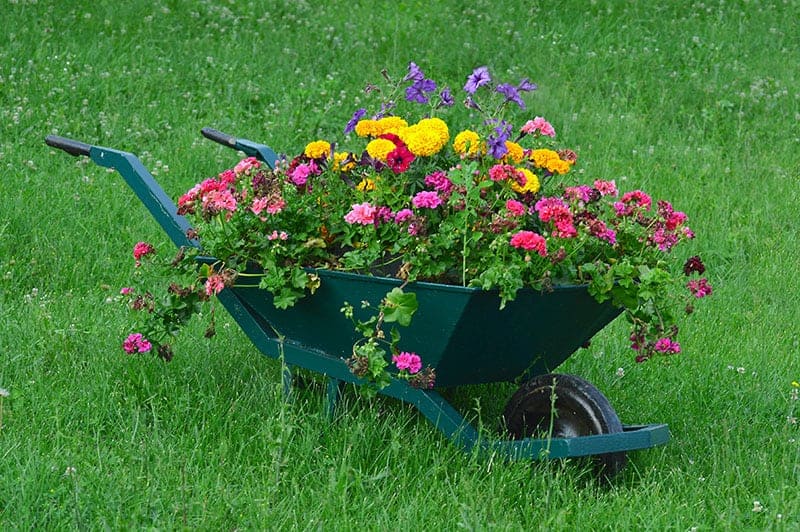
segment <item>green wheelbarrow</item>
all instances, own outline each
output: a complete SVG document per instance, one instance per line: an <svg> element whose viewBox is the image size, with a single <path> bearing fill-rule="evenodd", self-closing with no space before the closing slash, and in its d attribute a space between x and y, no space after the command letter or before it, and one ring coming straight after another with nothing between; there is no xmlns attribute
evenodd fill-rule
<svg viewBox="0 0 800 532"><path fill-rule="evenodd" d="M418 282L405 288L416 293L419 309L411 325L402 331L405 349L425 353L426 362L436 370L434 389L417 389L404 379L394 378L379 393L414 405L436 428L465 451L497 455L509 459L592 457L599 473L610 478L626 465L626 452L666 444L670 437L666 424L623 425L607 399L597 388L578 376L552 373L573 353L622 312L609 303L597 303L583 286L557 286L551 291L523 290L500 311L497 293L466 287ZM251 341L266 356L283 359L287 368L302 368L323 375L327 382L327 406L331 415L345 383L366 384L352 373L345 360L351 355L356 333L340 312L343 301L368 301L376 305L392 287L403 284L399 279L317 269L322 283L316 293L285 310L275 309L270 292L235 286L220 291L218 298ZM117 170L177 247L200 245L186 235L191 226L143 164L133 154L52 135L45 138L48 145L76 156L87 156L100 166ZM501 422L501 436L495 439L477 431L436 389L498 382L524 382L508 401ZM269 147L204 127L203 136L273 166L278 156ZM291 382L291 369L284 372L284 389L288 392Z"/></svg>

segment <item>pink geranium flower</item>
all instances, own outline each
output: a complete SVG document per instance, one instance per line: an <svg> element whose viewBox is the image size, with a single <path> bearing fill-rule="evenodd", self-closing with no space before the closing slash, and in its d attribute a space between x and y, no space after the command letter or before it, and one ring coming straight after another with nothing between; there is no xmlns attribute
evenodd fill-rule
<svg viewBox="0 0 800 532"><path fill-rule="evenodd" d="M680 353L681 349L679 343L674 341L669 338L659 338L655 343L653 349L657 352L668 354L675 354Z"/></svg>
<svg viewBox="0 0 800 532"><path fill-rule="evenodd" d="M288 234L284 231L282 231L278 232L277 230L273 230L271 234L267 236L268 240L272 241L275 240L279 240L284 241L288 239Z"/></svg>
<svg viewBox="0 0 800 532"><path fill-rule="evenodd" d="M261 164L257 158L253 157L249 157L242 160L234 167L233 171L238 174L248 173L249 170L259 168Z"/></svg>
<svg viewBox="0 0 800 532"><path fill-rule="evenodd" d="M218 274L213 274L208 277L205 283L205 291L208 296L215 295L222 291L225 287L225 283L223 277Z"/></svg>
<svg viewBox="0 0 800 532"><path fill-rule="evenodd" d="M540 235L532 231L523 230L516 233L510 238L510 245L516 248L524 249L529 251L534 250L541 256L543 257L547 255L546 240Z"/></svg>
<svg viewBox="0 0 800 532"><path fill-rule="evenodd" d="M203 208L207 211L214 213L217 213L223 211L235 212L237 207L237 202L230 190L226 189L220 190L212 190L203 196Z"/></svg>
<svg viewBox="0 0 800 532"><path fill-rule="evenodd" d="M531 120L527 121L521 128L522 133L532 134L538 131L541 135L549 136L554 138L556 135L555 131L552 125L542 117L538 116Z"/></svg>
<svg viewBox="0 0 800 532"><path fill-rule="evenodd" d="M573 224L573 215L569 208L562 199L555 197L546 197L539 200L534 207L542 222L551 222L555 225L553 235L562 238L571 238L577 236L577 231Z"/></svg>
<svg viewBox="0 0 800 532"><path fill-rule="evenodd" d="M593 184L594 188L603 196L610 196L615 197L619 194L614 180L609 181L599 180L595 180Z"/></svg>
<svg viewBox="0 0 800 532"><path fill-rule="evenodd" d="M252 203L250 208L252 212L256 215L258 215L267 207L269 203L269 199L266 197L260 197L254 199Z"/></svg>
<svg viewBox="0 0 800 532"><path fill-rule="evenodd" d="M135 260L135 264L137 267L141 265L141 259L146 256L155 253L155 248L150 244L146 242L138 242L134 247L133 252L133 256Z"/></svg>
<svg viewBox="0 0 800 532"><path fill-rule="evenodd" d="M392 361L399 370L407 370L411 374L416 374L421 370L422 366L421 358L416 353L404 352L399 352L401 353L392 356Z"/></svg>
<svg viewBox="0 0 800 532"><path fill-rule="evenodd" d="M153 348L151 342L140 333L132 333L123 341L123 348L125 352L129 354L140 353L144 353L149 351Z"/></svg>
<svg viewBox="0 0 800 532"><path fill-rule="evenodd" d="M417 208L427 208L434 209L443 203L437 192L431 191L420 191L412 198L412 205Z"/></svg>
<svg viewBox="0 0 800 532"><path fill-rule="evenodd" d="M309 176L316 174L319 169L314 161L310 161L310 162L297 165L289 176L292 183L299 187L306 184Z"/></svg>
<svg viewBox="0 0 800 532"><path fill-rule="evenodd" d="M446 198L451 193L454 187L453 184L443 171L436 171L426 176L424 181L425 185L431 187L437 191L441 192Z"/></svg>
<svg viewBox="0 0 800 532"><path fill-rule="evenodd" d="M377 208L368 202L366 202L359 204L355 204L351 206L351 211L343 217L347 223L352 224L370 225L375 224Z"/></svg>
<svg viewBox="0 0 800 532"><path fill-rule="evenodd" d="M712 294L712 288L707 279L708 278L702 278L697 280L692 280L687 283L687 287L693 295L697 298L702 298Z"/></svg>
<svg viewBox="0 0 800 532"><path fill-rule="evenodd" d="M414 217L413 210L405 208L407 209L402 209L395 214L394 219L395 223L400 224Z"/></svg>
<svg viewBox="0 0 800 532"><path fill-rule="evenodd" d="M505 205L507 210L512 216L517 217L525 215L527 211L527 207L522 203L516 200L512 199L508 199Z"/></svg>

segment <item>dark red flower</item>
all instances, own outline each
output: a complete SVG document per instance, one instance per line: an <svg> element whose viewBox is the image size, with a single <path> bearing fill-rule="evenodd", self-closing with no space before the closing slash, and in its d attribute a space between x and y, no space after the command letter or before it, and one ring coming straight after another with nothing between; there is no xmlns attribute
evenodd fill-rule
<svg viewBox="0 0 800 532"><path fill-rule="evenodd" d="M683 269L685 275L689 276L691 273L696 272L699 274L703 274L705 271L705 267L700 257L698 256L691 256L685 263Z"/></svg>
<svg viewBox="0 0 800 532"><path fill-rule="evenodd" d="M388 165L395 174L398 174L406 171L415 157L411 151L404 145L398 146L387 155L386 161Z"/></svg>

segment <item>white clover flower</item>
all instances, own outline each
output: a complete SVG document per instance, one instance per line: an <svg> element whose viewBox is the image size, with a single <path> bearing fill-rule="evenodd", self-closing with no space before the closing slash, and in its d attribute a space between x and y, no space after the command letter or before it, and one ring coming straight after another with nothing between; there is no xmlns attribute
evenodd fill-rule
<svg viewBox="0 0 800 532"><path fill-rule="evenodd" d="M764 509L761 503L757 500L756 499L753 503L753 507L752 511L758 513L763 511Z"/></svg>

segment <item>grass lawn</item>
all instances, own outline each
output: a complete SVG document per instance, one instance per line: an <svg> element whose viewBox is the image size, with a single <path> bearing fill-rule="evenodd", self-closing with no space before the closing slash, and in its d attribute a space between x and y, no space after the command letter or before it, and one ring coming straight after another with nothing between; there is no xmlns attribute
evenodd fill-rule
<svg viewBox="0 0 800 532"><path fill-rule="evenodd" d="M800 381L800 253L797 245L800 163L799 2L792 0L697 2L452 2L173 1L143 2L12 0L0 5L0 328L0 464L0 529L545 529L791 530L800 527L800 426L792 381ZM337 136L382 68L402 73L413 60L431 77L458 85L475 66L486 65L506 79L531 78L540 88L528 99L531 114L550 119L561 141L579 153L581 178L614 179L623 189L644 188L686 212L698 237L690 246L704 258L715 293L684 326L681 355L637 365L625 338L626 324L618 319L559 369L588 379L608 396L624 423L668 423L673 437L668 445L630 454L628 468L608 487L591 481L586 466L572 462L507 463L463 454L413 409L388 399L367 400L348 388L341 416L330 424L323 413L324 387L312 379L291 405L282 401L279 363L260 354L227 315L220 319L217 338L207 342L198 321L178 340L174 362L126 357L120 347L129 316L114 298L130 282L133 244L142 239L168 250L168 239L115 173L48 148L42 140L51 133L136 153L172 196L235 162L236 154L199 136L200 127L211 126L294 154L312 139ZM467 415L489 431L513 388L496 385L448 392Z"/></svg>

